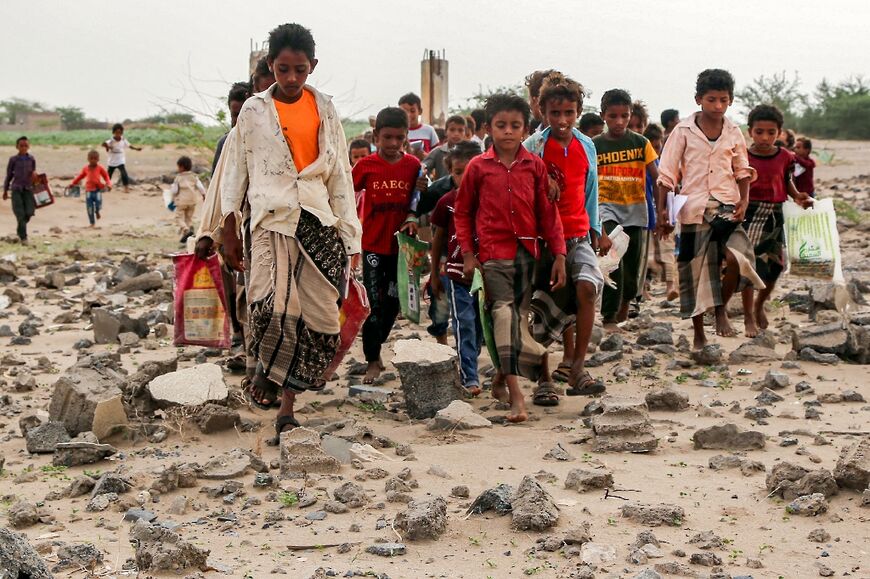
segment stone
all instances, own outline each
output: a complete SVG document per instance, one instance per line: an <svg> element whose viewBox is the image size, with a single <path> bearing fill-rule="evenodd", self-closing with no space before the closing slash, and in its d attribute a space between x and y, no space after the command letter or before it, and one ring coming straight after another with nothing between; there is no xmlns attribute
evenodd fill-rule
<svg viewBox="0 0 870 579"><path fill-rule="evenodd" d="M617 351L603 351L595 352L592 356L587 359L585 366L588 367L599 367L605 364L617 361L623 359L623 353L621 349Z"/></svg>
<svg viewBox="0 0 870 579"><path fill-rule="evenodd" d="M160 493L165 494L173 491L179 488L191 488L197 486L198 474L191 466L175 464L165 468L159 473L158 478L151 484L151 489Z"/></svg>
<svg viewBox="0 0 870 579"><path fill-rule="evenodd" d="M66 544L60 547L57 551L58 564L53 568L53 572L73 568L77 570L82 569L88 570L93 572L97 566L103 563L103 554L97 547L90 543L82 543L78 544Z"/></svg>
<svg viewBox="0 0 870 579"><path fill-rule="evenodd" d="M566 462L569 461L574 461L575 459L562 445L561 443L557 443L556 445L545 454L543 458L546 460L553 460Z"/></svg>
<svg viewBox="0 0 870 579"><path fill-rule="evenodd" d="M720 557L714 553L710 552L705 552L703 553L693 553L690 557L690 564L712 567L718 566L722 564L722 561Z"/></svg>
<svg viewBox="0 0 870 579"><path fill-rule="evenodd" d="M866 363L870 357L870 339L865 328L852 324L845 325L840 320L828 324L814 325L792 331L792 347L795 352L799 352L805 348L811 348L817 352L834 354L843 359L849 360L862 364Z"/></svg>
<svg viewBox="0 0 870 579"><path fill-rule="evenodd" d="M437 496L431 499L410 502L407 509L397 514L394 520L394 527L402 533L404 539L412 540L438 539L447 529L447 520L446 501L441 497Z"/></svg>
<svg viewBox="0 0 870 579"><path fill-rule="evenodd" d="M10 507L6 513L7 517L8 523L12 528L24 528L32 526L38 523L40 519L40 514L36 506L29 502L21 500Z"/></svg>
<svg viewBox="0 0 870 579"><path fill-rule="evenodd" d="M839 363L840 359L836 354L830 353L821 353L810 347L804 347L799 352L798 359L804 361L813 362L825 365L835 365Z"/></svg>
<svg viewBox="0 0 870 579"><path fill-rule="evenodd" d="M0 525L0 570L3 574L2 577L13 579L53 579L53 576L36 550L29 544L26 535L13 531Z"/></svg>
<svg viewBox="0 0 870 579"><path fill-rule="evenodd" d="M468 514L481 514L488 511L493 510L500 515L504 515L511 512L512 508L512 499L513 491L512 487L503 483L497 486L482 492L474 501L467 511Z"/></svg>
<svg viewBox="0 0 870 579"><path fill-rule="evenodd" d="M839 487L856 490L860 492L870 487L870 438L865 438L845 448L841 452L833 474Z"/></svg>
<svg viewBox="0 0 870 579"><path fill-rule="evenodd" d="M781 357L774 348L765 346L750 342L745 342L729 355L728 362L731 365L754 363L766 363L780 360Z"/></svg>
<svg viewBox="0 0 870 579"><path fill-rule="evenodd" d="M578 525L570 528L564 533L563 542L568 545L581 545L592 540L593 536L591 528L591 523L584 521Z"/></svg>
<svg viewBox="0 0 870 579"><path fill-rule="evenodd" d="M428 426L428 430L467 430L479 428L487 428L492 427L492 423L482 416L474 412L473 407L467 403L461 400L452 400L447 407L437 411L434 418L430 422Z"/></svg>
<svg viewBox="0 0 870 579"><path fill-rule="evenodd" d="M613 333L607 336L599 345L599 350L609 352L622 351L624 346L624 339L621 334Z"/></svg>
<svg viewBox="0 0 870 579"><path fill-rule="evenodd" d="M126 255L122 260L113 274L111 280L111 285L116 285L124 281L149 272L148 267L145 263L137 261Z"/></svg>
<svg viewBox="0 0 870 579"><path fill-rule="evenodd" d="M341 503L345 504L350 508L361 508L369 502L369 498L364 489L360 486L352 482L347 482L333 490L333 497Z"/></svg>
<svg viewBox="0 0 870 579"><path fill-rule="evenodd" d="M663 576L655 570L647 568L640 573L634 576L632 579L663 579Z"/></svg>
<svg viewBox="0 0 870 579"><path fill-rule="evenodd" d="M92 497L102 494L109 493L122 494L127 492L131 489L133 485L131 481L117 473L105 473L97 480L92 491Z"/></svg>
<svg viewBox="0 0 870 579"><path fill-rule="evenodd" d="M123 518L124 521L133 522L140 520L150 523L157 519L157 514L151 511L137 508L132 508L127 510Z"/></svg>
<svg viewBox="0 0 870 579"><path fill-rule="evenodd" d="M662 503L655 505L634 502L630 502L621 506L620 511L622 517L632 520L645 526L656 527L664 525L677 526L681 526L685 518L685 513L683 508L679 506L670 504Z"/></svg>
<svg viewBox="0 0 870 579"><path fill-rule="evenodd" d="M403 555L406 553L406 548L404 544L400 543L377 543L366 548L366 552L375 555L385 557L393 557Z"/></svg>
<svg viewBox="0 0 870 579"><path fill-rule="evenodd" d="M333 474L339 472L341 465L340 461L334 457L327 454L321 446L319 433L308 428L300 427L281 434L280 439L280 469L282 478L301 478L308 474Z"/></svg>
<svg viewBox="0 0 870 579"><path fill-rule="evenodd" d="M196 407L207 403L222 402L228 398L229 392L220 366L212 363L205 363L157 376L146 387L151 397L160 408L167 408L175 406Z"/></svg>
<svg viewBox="0 0 870 579"><path fill-rule="evenodd" d="M117 449L110 445L83 441L75 439L65 443L58 443L52 461L53 466L63 466L70 467L96 463L107 457L117 453Z"/></svg>
<svg viewBox="0 0 870 579"><path fill-rule="evenodd" d="M689 544L697 545L695 547L705 550L718 549L722 549L726 546L721 537L710 531L705 531L694 535L689 541Z"/></svg>
<svg viewBox="0 0 870 579"><path fill-rule="evenodd" d="M595 470L579 468L569 471L564 484L566 489L572 489L582 493L591 490L596 489L609 488L613 486L613 477L612 473L606 470Z"/></svg>
<svg viewBox="0 0 870 579"><path fill-rule="evenodd" d="M421 340L397 340L394 345L395 355L392 362L398 370L405 398L407 415L413 419L428 419L436 415L438 411L448 407L455 400L461 400L464 396L459 377L456 351L448 346Z"/></svg>
<svg viewBox="0 0 870 579"><path fill-rule="evenodd" d="M182 539L179 534L163 527L140 520L133 525L130 533L131 541L135 550L135 561L139 571L170 571L179 572L191 568L196 568L204 572L208 567L207 560L211 550L201 549Z"/></svg>
<svg viewBox="0 0 870 579"><path fill-rule="evenodd" d="M593 446L593 452L648 452L654 450L658 446L658 441L649 422L648 409L645 401L636 399L619 397L608 395L601 399L602 413L594 416L592 420L592 429L595 436Z"/></svg>
<svg viewBox="0 0 870 579"><path fill-rule="evenodd" d="M552 527L557 523L559 516L559 510L552 498L533 477L526 475L511 498L512 512L512 528L519 530L543 531Z"/></svg>
<svg viewBox="0 0 870 579"><path fill-rule="evenodd" d="M785 399L783 397L777 394L772 390L766 387L755 397L758 404L766 406L772 405L779 402L781 402Z"/></svg>
<svg viewBox="0 0 870 579"><path fill-rule="evenodd" d="M110 365L103 365L91 357L77 363L66 371L55 383L49 407L49 420L62 422L71 436L88 431L93 432L99 440L103 440L128 425L128 420L123 404L121 386L123 382L123 375Z"/></svg>
<svg viewBox="0 0 870 579"><path fill-rule="evenodd" d="M824 528L818 528L813 530L809 533L807 538L811 541L819 543L828 543L831 539L831 535Z"/></svg>
<svg viewBox="0 0 870 579"><path fill-rule="evenodd" d="M581 546L581 559L583 563L592 566L599 566L614 562L617 556L616 548L612 545L603 543L587 542Z"/></svg>
<svg viewBox="0 0 870 579"><path fill-rule="evenodd" d="M722 350L719 344L708 344L699 350L693 350L690 355L691 359L700 365L709 366L715 366L721 364L723 356Z"/></svg>
<svg viewBox="0 0 870 579"><path fill-rule="evenodd" d="M768 370L763 379L753 384L753 390L762 390L763 388L767 388L771 390L778 390L788 387L790 383L790 379L787 374L774 370Z"/></svg>
<svg viewBox="0 0 870 579"><path fill-rule="evenodd" d="M260 472L268 470L266 466L261 459L249 451L237 448L212 459L206 463L198 474L199 478L210 480L225 480L237 478L242 476L250 469Z"/></svg>
<svg viewBox="0 0 870 579"><path fill-rule="evenodd" d="M643 332L638 336L637 343L641 345L649 346L659 344L673 345L673 331L664 326L655 326Z"/></svg>
<svg viewBox="0 0 870 579"><path fill-rule="evenodd" d="M392 390L376 386L360 384L351 384L348 389L348 397L358 397L362 403L379 403L383 404L387 402L392 394Z"/></svg>
<svg viewBox="0 0 870 579"><path fill-rule="evenodd" d="M50 421L27 430L25 434L27 452L34 454L45 454L55 452L58 443L67 442L71 440L65 426L62 422L54 422Z"/></svg>
<svg viewBox="0 0 870 579"><path fill-rule="evenodd" d="M820 493L815 493L808 495L804 495L795 499L786 506L786 512L793 515L810 516L815 516L827 512L828 508L828 504L824 495Z"/></svg>
<svg viewBox="0 0 870 579"><path fill-rule="evenodd" d="M94 342L98 344L117 344L120 334L128 332L134 333L141 338L147 337L150 331L147 322L141 319L134 319L125 313L115 311L105 307L100 307L92 309L92 319L94 335Z"/></svg>
<svg viewBox="0 0 870 579"><path fill-rule="evenodd" d="M823 577L829 577L834 576L836 572L832 569L826 565L820 562L816 562L815 565L817 566L819 575Z"/></svg>
<svg viewBox="0 0 870 579"><path fill-rule="evenodd" d="M116 293L131 293L135 291L149 292L162 288L164 279L162 274L158 271L152 271L122 281L113 288Z"/></svg>
<svg viewBox="0 0 870 579"><path fill-rule="evenodd" d="M744 431L732 423L700 429L693 434L694 449L752 450L764 448L765 444L764 434L758 431Z"/></svg>
<svg viewBox="0 0 870 579"><path fill-rule="evenodd" d="M97 482L92 477L84 475L80 475L71 482L65 493L68 498L73 498L91 493Z"/></svg>
<svg viewBox="0 0 870 579"><path fill-rule="evenodd" d="M679 411L689 408L689 399L688 395L671 388L665 388L647 393L645 400L647 405L650 410L658 410Z"/></svg>
<svg viewBox="0 0 870 579"><path fill-rule="evenodd" d="M118 339L121 346L130 347L134 347L139 345L140 339L138 335L132 332L124 332L119 334Z"/></svg>
<svg viewBox="0 0 870 579"><path fill-rule="evenodd" d="M784 479L782 471L777 472L777 476L768 477L771 487L767 490L772 494L776 494L786 500L791 500L800 496L818 493L823 494L826 498L838 494L839 488L830 471L823 469L806 472L799 478L795 480Z"/></svg>
<svg viewBox="0 0 870 579"><path fill-rule="evenodd" d="M456 485L451 490L451 496L458 498L462 498L464 499L470 497L470 493L469 488L465 485Z"/></svg>
<svg viewBox="0 0 870 579"><path fill-rule="evenodd" d="M85 508L86 511L91 512L102 512L108 509L112 503L115 503L119 501L119 496L115 493L104 493L93 497L92 497Z"/></svg>
<svg viewBox="0 0 870 579"><path fill-rule="evenodd" d="M194 420L197 426L203 434L209 434L226 430L230 430L240 423L241 419L238 412L227 407L211 403L207 403L198 410Z"/></svg>

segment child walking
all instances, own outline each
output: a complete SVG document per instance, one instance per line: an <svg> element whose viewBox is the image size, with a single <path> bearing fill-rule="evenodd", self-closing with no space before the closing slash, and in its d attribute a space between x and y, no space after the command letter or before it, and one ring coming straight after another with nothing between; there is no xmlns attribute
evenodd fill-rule
<svg viewBox="0 0 870 579"><path fill-rule="evenodd" d="M408 93L399 98L398 105L407 115L408 123L408 130L407 143L418 158L422 158L439 145L440 140L434 128L430 125L421 122L420 118L423 112L422 101L419 96L413 93Z"/></svg>
<svg viewBox="0 0 870 579"><path fill-rule="evenodd" d="M605 256L611 245L608 235L620 224L629 238L629 245L617 269L610 276L616 284L616 288L604 287L602 299L602 315L604 326L609 332L621 331L616 324L626 321L630 304L637 295L645 260L647 231L649 220L646 192L647 172L654 180L659 177L655 161L658 156L646 138L628 128L632 113L632 99L626 91L619 89L605 91L601 99L601 114L607 126L607 131L593 139L597 153L600 213L603 228L600 244L600 253Z"/></svg>
<svg viewBox="0 0 870 579"><path fill-rule="evenodd" d="M749 186L749 201L743 225L754 247L756 271L766 287L759 290L757 297L752 287L743 288L742 293L746 337L753 337L769 326L763 304L770 296L784 267L784 221L782 205L789 196L802 207L811 207L813 200L807 193L798 191L792 178L794 163L794 155L784 147L775 144L784 121L782 113L774 105L757 105L748 115L749 132L752 143L748 151L749 164L755 170L756 178Z"/></svg>
<svg viewBox="0 0 870 579"><path fill-rule="evenodd" d="M32 191L32 185L36 167L35 158L29 154L30 145L27 136L21 136L16 141L17 155L13 155L8 161L6 175L3 188L3 200L6 201L10 197L9 193L11 187L11 196L12 210L17 222L17 235L22 245L28 245L27 224L35 213L35 200Z"/></svg>
<svg viewBox="0 0 870 579"><path fill-rule="evenodd" d="M676 300L679 296L677 280L675 246L673 238L666 238L653 234L650 238L650 246L648 256L651 269L665 281L666 287L666 300L671 301ZM657 154L661 156L664 140L663 130L659 125L649 124L643 134L650 142ZM651 185L655 196L655 181L648 175L648 189Z"/></svg>
<svg viewBox="0 0 870 579"><path fill-rule="evenodd" d="M363 382L371 385L384 368L381 358L381 349L391 330L400 309L397 282L398 244L395 233L400 231L415 235L418 221L411 211L411 198L422 166L417 158L402 151L408 136L408 116L401 108L389 107L380 111L376 118L374 135L377 152L359 160L352 170L354 191L364 191L362 202L363 211L362 220L363 280L369 299L371 311L362 328L363 351L368 365Z"/></svg>
<svg viewBox="0 0 870 579"><path fill-rule="evenodd" d="M734 337L735 333L728 319L726 307L742 276L759 289L765 286L754 270L755 257L752 246L742 225L747 210L749 185L752 174L742 131L724 115L733 101L734 80L729 72L719 69L708 69L699 74L696 84L695 101L702 108L678 124L670 134L660 163L657 196L659 235L668 235L672 229L667 213L666 200L668 192L681 186L680 194L688 197L679 215L681 230L678 260L681 312L683 316L692 318L694 334L694 348L700 349L707 343L703 320L705 311L715 307L717 335Z"/></svg>
<svg viewBox="0 0 870 579"><path fill-rule="evenodd" d="M112 128L112 137L104 142L103 146L109 154L107 162L108 168L108 174L111 179L116 169L120 172L121 179L125 192L129 192L129 184L130 180L126 168L126 149L129 148L140 152L142 148L131 145L128 140L124 137L124 128L122 124L116 123Z"/></svg>
<svg viewBox="0 0 870 579"><path fill-rule="evenodd" d="M605 283L596 257L601 229L599 217L598 179L595 148L592 140L575 128L585 94L580 84L558 72L552 72L544 79L538 102L547 129L526 139L524 146L544 161L551 176L559 186L557 205L567 251L566 272L571 285L563 290L536 293L533 314L543 324L543 329L536 332L536 339L547 345L563 331L564 358L553 376L562 375L569 385L568 396L599 394L605 390L604 382L593 378L585 368L585 360L595 317L595 302ZM544 381L534 392L533 403L543 406L558 405L558 395L552 384ZM576 324L570 323L576 316Z"/></svg>
<svg viewBox="0 0 870 579"><path fill-rule="evenodd" d="M95 227L96 220L101 219L102 197L103 189L111 190L111 179L106 170L99 162L99 153L95 150L90 150L87 156L88 163L74 179L69 186L74 186L83 180L85 181L86 201L86 208L89 221L91 227Z"/></svg>
<svg viewBox="0 0 870 579"><path fill-rule="evenodd" d="M475 269L482 269L487 297L492 314L495 339L499 357L500 374L493 382L493 397L512 405L507 421L522 422L529 418L518 380L520 374L534 381L541 376L546 360L546 349L532 338L528 321L536 264L541 254L537 239L542 237L555 257L550 274L551 289L556 290L565 284L565 242L556 204L548 199L549 185L546 164L522 146L522 140L529 127L531 111L528 103L516 95L496 94L486 101L487 129L492 139L492 149L468 162L457 196L454 217L457 237L463 256L463 276L470 280Z"/></svg>
<svg viewBox="0 0 870 579"><path fill-rule="evenodd" d="M812 140L806 137L798 137L795 142L794 153L796 162L794 176L794 182L798 191L805 193L814 198L815 197L814 182L814 170L816 165L815 160L811 158L812 148Z"/></svg>
<svg viewBox="0 0 870 579"><path fill-rule="evenodd" d="M178 172L172 185L171 190L176 207L175 211L178 230L181 235L180 243L185 243L188 237L194 234L193 227L193 219L197 203L197 193L203 200L206 195L206 190L196 174L192 172L192 160L186 156L181 156L176 163Z"/></svg>
<svg viewBox="0 0 870 579"><path fill-rule="evenodd" d="M423 160L422 164L430 178L437 179L447 176L448 172L445 161L446 156L456 145L465 140L467 122L464 116L458 115L454 115L447 118L445 125L446 127L446 142L432 150Z"/></svg>

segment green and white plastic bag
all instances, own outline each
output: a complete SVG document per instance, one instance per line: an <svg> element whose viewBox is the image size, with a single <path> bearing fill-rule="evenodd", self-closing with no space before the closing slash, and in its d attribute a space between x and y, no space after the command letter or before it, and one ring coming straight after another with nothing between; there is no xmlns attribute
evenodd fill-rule
<svg viewBox="0 0 870 579"><path fill-rule="evenodd" d="M401 311L404 318L419 324L421 319L422 300L421 291L421 279L424 272L428 270L428 258L429 244L397 231L398 247L397 284Z"/></svg>
<svg viewBox="0 0 870 579"><path fill-rule="evenodd" d="M491 359L493 366L496 370L500 369L499 359L494 334L493 322L490 310L487 304L482 274L479 269L475 269L471 287L471 294L477 293L480 318L484 341Z"/></svg>
<svg viewBox="0 0 870 579"><path fill-rule="evenodd" d="M836 214L832 198L815 200L813 207L804 209L792 201L785 201L783 208L786 248L787 270L789 274L798 277L829 280L837 284L845 283L843 274Z"/></svg>

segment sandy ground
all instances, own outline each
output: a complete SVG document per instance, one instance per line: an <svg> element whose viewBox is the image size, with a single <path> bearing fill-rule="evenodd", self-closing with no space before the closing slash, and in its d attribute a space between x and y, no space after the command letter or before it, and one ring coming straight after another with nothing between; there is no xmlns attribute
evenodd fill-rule
<svg viewBox="0 0 870 579"><path fill-rule="evenodd" d="M575 443L589 433L578 416L589 398L566 398L555 409L532 408L532 420L524 424L464 432L430 433L424 424L327 401L345 398L346 377L329 384L329 394L302 396L300 418L319 422L356 417L377 434L413 446L414 459L403 459L386 449L387 458L372 464L394 474L408 466L420 486L411 493L416 498L438 495L448 498L448 532L436 541L407 543L407 554L389 560L364 552L376 539L397 540L391 527L375 530L378 519L390 521L404 505L386 502L382 480L361 482L372 498L368 507L310 522L303 515L322 506L332 488L360 473L345 465L339 475L309 481L321 499L314 507L282 509L289 519L264 528L263 513L282 507L254 485L252 473L242 478L248 495L229 505L191 489L181 489L146 506L162 519L183 523L182 537L209 550L216 568L206 576L265 577L282 569L290 577L308 578L320 566L342 575L351 570L402 578L571 577L580 557L567 558L565 550L549 553L532 549L539 536L558 535L583 520L591 523L595 542L617 547L617 559L599 568L595 577L631 577L658 562L689 562L672 551L700 552L689 540L698 532L711 531L727 541L717 552L725 573L735 576L804 578L818 576L820 562L834 570L837 576L870 577L870 510L861 507L861 495L847 490L832 498L829 513L811 518L786 515L784 501L767 498L763 474L743 477L738 470L714 471L707 468L709 458L724 451L693 450L691 435L699 428L727 422L762 431L768 438L766 449L746 454L770 469L780 461L833 470L839 451L870 431L870 407L863 403L824 404L820 421L804 420L803 402L816 397L796 394L792 386L780 392L786 399L772 407L768 426L727 411L734 400L744 408L754 403L750 384L781 364L730 366L730 377L715 373L685 378L660 355L655 369L632 371L629 380L617 383L612 370L644 352L636 348L623 361L591 370L606 380L609 393L639 396L656 387L671 385L689 395L691 407L683 412L653 411L651 416L660 447L652 454L596 454L589 443ZM117 436L111 442L123 452L111 460L54 474L40 470L51 463L51 455L28 455L18 428L18 415L0 416L0 454L7 458L0 493L7 506L17 497L39 502L50 490L62 490L79 474L120 467L137 482L137 491L148 487L155 471L172 462L200 462L236 447L259 452L267 464L278 459L278 450L262 443L271 433L272 413L242 407L242 416L263 422L259 432L203 435L190 425L158 445ZM90 260L148 253L153 260L178 249L171 213L163 209L158 187L145 185L106 194L100 229L88 230L83 199L59 198L54 206L40 210L30 227L33 244L26 249L0 242L0 256L15 253L19 262L35 263L78 246ZM8 393L25 415L46 408L57 373L75 361L74 341L93 336L86 320L63 331L50 323L65 307L79 312L81 298L95 291L94 280L84 276L82 283L59 292L64 299L39 299L31 277L24 303L47 324L29 346L3 346L3 353L15 353L34 366L36 356L48 355L57 371L34 373L40 387L32 393ZM542 470L554 474L558 482L543 484L562 508L558 526L545 535L510 530L510 517L464 516L470 500L449 497L453 485L468 485L472 497L500 482L517 485L524 476ZM33 543L90 541L104 551L106 568L98 568L98 577L122 576L121 565L133 554L122 512L86 513L87 497L46 502L43 507L56 521L24 530ZM654 528L666 557L641 565L628 564L629 545L644 527L619 516L623 500L596 490L581 494L564 488L565 477L572 468L605 466L613 472L615 495L646 503L669 503L683 506L687 515L681 526ZM818 183L846 182L857 206L868 201L867 182L858 176L870 173L870 143L817 142L815 146L834 152L834 164L817 168ZM785 370L793 384L806 379L819 394L852 389L870 398L864 365L823 366L801 361L798 369ZM131 154L130 174L142 178L170 172L179 152L163 149ZM867 235L854 229L842 236L847 269L862 279L870 277ZM57 176L71 175L84 161L81 149L33 150L42 168ZM808 325L807 316L781 309L772 325L781 355L791 350L785 324ZM178 350L163 340L156 351L136 348L122 359L131 372L146 360L172 358ZM784 431L798 429L824 434L831 444L822 446L802 435L798 446L780 447ZM691 337L690 324L653 304L643 309L673 324L676 333ZM180 517L166 513L173 498L183 493L190 497L193 507ZM560 442L576 460L565 462L543 460L544 453ZM14 233L14 222L8 203L0 206L0 235ZM288 545L353 544L349 554L330 548L290 551ZM485 417L502 414L485 395L471 403ZM11 308L0 312L0 323L16 328L24 317ZM809 531L824 527L833 537L823 544L807 540ZM710 338L730 353L744 338ZM34 481L16 485L15 478L28 469L40 473ZM401 334L426 336L425 329L402 322ZM801 280L785 279L777 295L804 285ZM217 522L217 515L234 512L238 522ZM144 298L133 298L131 310L145 312ZM299 491L300 481L282 481L282 489ZM711 573L711 567L689 566L698 577ZM427 473L433 465L441 466L449 479ZM262 504L242 509L246 497L261 499ZM714 378L719 387L702 387L701 378ZM748 568L747 559L760 560L762 568ZM227 374L228 384L238 385L240 377ZM83 572L66 572L57 576L83 577ZM350 355L362 360L359 344ZM825 186L822 194L842 193ZM738 367L752 372L738 376Z"/></svg>

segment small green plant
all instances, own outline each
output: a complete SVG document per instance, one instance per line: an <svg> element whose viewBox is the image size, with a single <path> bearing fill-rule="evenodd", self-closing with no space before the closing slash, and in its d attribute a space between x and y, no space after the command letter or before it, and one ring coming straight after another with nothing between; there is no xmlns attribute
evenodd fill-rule
<svg viewBox="0 0 870 579"><path fill-rule="evenodd" d="M763 544L759 547L758 552L759 556L765 553L765 551L770 551L771 553L774 549L772 545L768 544Z"/></svg>
<svg viewBox="0 0 870 579"><path fill-rule="evenodd" d="M299 503L299 499L296 493L292 491L282 491L278 496L278 501L285 507L290 507Z"/></svg>
<svg viewBox="0 0 870 579"><path fill-rule="evenodd" d="M593 457L590 453L584 452L581 456L581 458L583 462L587 462L592 461Z"/></svg>
<svg viewBox="0 0 870 579"><path fill-rule="evenodd" d="M43 465L40 470L44 473L51 475L56 475L64 473L68 468L65 466Z"/></svg>
<svg viewBox="0 0 870 579"><path fill-rule="evenodd" d="M612 517L609 517L607 520L608 525L613 526L615 526L617 523L616 519Z"/></svg>
<svg viewBox="0 0 870 579"><path fill-rule="evenodd" d="M687 382L689 377L685 374L680 374L675 378L675 382L678 384L683 384Z"/></svg>
<svg viewBox="0 0 870 579"><path fill-rule="evenodd" d="M489 558L485 560L485 564L490 568L497 568L497 565L495 561L490 558Z"/></svg>
<svg viewBox="0 0 870 579"><path fill-rule="evenodd" d="M480 539L476 537L470 537L468 538L470 543L475 546L479 546L481 543Z"/></svg>
<svg viewBox="0 0 870 579"><path fill-rule="evenodd" d="M373 402L371 403L362 403L358 406L361 410L375 414L386 410L386 407L382 403L378 402Z"/></svg>

